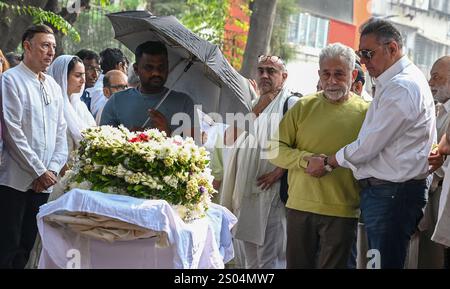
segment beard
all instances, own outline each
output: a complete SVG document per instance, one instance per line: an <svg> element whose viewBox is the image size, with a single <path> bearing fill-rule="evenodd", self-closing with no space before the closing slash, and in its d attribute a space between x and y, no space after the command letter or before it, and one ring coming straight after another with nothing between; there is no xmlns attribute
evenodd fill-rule
<svg viewBox="0 0 450 289"><path fill-rule="evenodd" d="M258 85L260 92L262 95L274 90L272 83L269 81L264 81L266 82L262 82L258 83Z"/></svg>
<svg viewBox="0 0 450 289"><path fill-rule="evenodd" d="M325 89L324 92L325 96L330 100L335 101L337 101L348 94L349 93L349 89L347 86L346 88L332 89L333 90L327 89Z"/></svg>
<svg viewBox="0 0 450 289"><path fill-rule="evenodd" d="M324 88L323 86L323 92L326 97L330 100L333 101L337 101L344 97L348 95L352 86L352 82L351 79L348 83L344 83L341 85L326 85L326 83Z"/></svg>
<svg viewBox="0 0 450 289"><path fill-rule="evenodd" d="M434 96L434 99L440 103L444 103L447 102L448 99L450 99L450 83L446 84L448 85L444 85L436 88L436 92Z"/></svg>
<svg viewBox="0 0 450 289"><path fill-rule="evenodd" d="M154 78L150 78L148 82L146 83L148 87L155 88L162 88L164 86L165 82L165 80L161 77L152 77Z"/></svg>

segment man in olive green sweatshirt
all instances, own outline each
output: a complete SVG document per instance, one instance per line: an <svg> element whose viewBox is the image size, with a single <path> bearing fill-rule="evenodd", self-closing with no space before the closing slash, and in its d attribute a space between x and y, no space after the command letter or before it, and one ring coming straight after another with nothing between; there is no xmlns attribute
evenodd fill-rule
<svg viewBox="0 0 450 289"><path fill-rule="evenodd" d="M346 144L355 140L364 120L369 104L349 90L357 75L355 68L355 55L352 49L339 43L335 43L328 46L321 51L319 62L319 74L322 91L301 98L293 108L288 111L280 124L278 141L273 143L273 158L271 162L277 166L288 169L289 197L287 204L287 268L346 268L355 236L359 214L359 188L350 169L338 168L334 170L325 164L328 169L321 178L315 178L308 169L310 161L327 161L324 156L331 154Z"/></svg>

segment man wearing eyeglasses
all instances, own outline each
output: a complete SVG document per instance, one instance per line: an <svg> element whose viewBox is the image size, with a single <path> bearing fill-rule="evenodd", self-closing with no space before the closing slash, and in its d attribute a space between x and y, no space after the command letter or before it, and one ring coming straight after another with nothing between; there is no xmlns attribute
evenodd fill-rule
<svg viewBox="0 0 450 289"><path fill-rule="evenodd" d="M328 157L328 164L335 169L339 167L350 168L362 188L361 199L361 210L367 232L370 252L378 258L372 263L379 268L403 268L409 240L414 232L423 214L422 210L426 204L427 178L430 172L442 165L443 159L437 152L429 157L434 142L436 144L435 111L433 98L425 76L402 52L403 42L400 32L388 21L372 18L361 27L361 34L358 54L371 76L375 78L375 93L357 140L347 145ZM319 175L325 170L323 162L317 162L316 168L310 171Z"/></svg>
<svg viewBox="0 0 450 289"><path fill-rule="evenodd" d="M112 70L105 74L105 75L103 79L103 93L108 100L110 99L110 98L113 94L127 89L128 87L127 80L128 82L127 76L122 71L118 70ZM99 109L99 110L96 117L96 122L99 126L104 106Z"/></svg>
<svg viewBox="0 0 450 289"><path fill-rule="evenodd" d="M91 100L90 89L95 86L96 82L98 79L102 71L100 67L100 58L98 54L93 51L85 49L82 49L75 54L82 60L85 67L85 90L80 98L87 106L90 111Z"/></svg>
<svg viewBox="0 0 450 289"><path fill-rule="evenodd" d="M68 155L66 128L63 111L64 106L61 89L52 77L44 74L54 58L56 45L53 31L47 25L36 25L27 29L22 38L22 45L24 52L23 62L3 74L1 83L2 101L2 122L4 126L3 134L5 143L0 168L0 227L2 231L0 239L0 268L24 268L36 238L37 231L36 216L40 206L46 203L53 186L57 181L57 175L66 162Z"/></svg>

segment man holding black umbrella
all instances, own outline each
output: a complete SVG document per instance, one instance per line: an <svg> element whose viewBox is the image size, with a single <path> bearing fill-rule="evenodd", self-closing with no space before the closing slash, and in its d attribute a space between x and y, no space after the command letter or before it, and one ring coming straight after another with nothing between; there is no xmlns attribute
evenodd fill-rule
<svg viewBox="0 0 450 289"><path fill-rule="evenodd" d="M167 49L163 43L159 42L148 41L138 46L135 51L136 61L133 67L140 80L140 84L137 88L133 88L114 94L105 106L101 118L100 125L108 125L117 126L122 124L129 129L134 130L143 130L147 128L156 128L167 133L169 135L174 131L177 126L169 123L174 115L178 113L184 113L186 117L182 117L183 123L183 128L189 129L193 126L194 112L194 104L190 96L180 92L171 91L167 97L156 110L155 107L163 98L168 91L165 85L168 75L168 58ZM147 121L149 115L151 121Z"/></svg>

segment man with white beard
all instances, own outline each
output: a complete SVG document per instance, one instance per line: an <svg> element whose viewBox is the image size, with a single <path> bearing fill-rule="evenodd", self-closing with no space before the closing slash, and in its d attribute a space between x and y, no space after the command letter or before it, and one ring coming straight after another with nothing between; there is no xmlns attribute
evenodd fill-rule
<svg viewBox="0 0 450 289"><path fill-rule="evenodd" d="M448 159L444 164L442 168L437 170L433 177L433 183L429 195L429 203L426 209L424 217L419 228L425 231L420 233L418 263L418 268L440 268L444 267L449 268L449 249L445 249L445 246L450 246L449 222L449 205L448 201L450 177ZM439 151L444 154L450 154L449 147L446 136L449 136L450 110L450 56L444 56L437 60L434 64L431 70L429 84L434 97L439 103L437 106L437 126L438 140L441 140L439 147ZM433 242L429 241L431 236Z"/></svg>
<svg viewBox="0 0 450 289"><path fill-rule="evenodd" d="M424 216L419 224L419 240L418 261L417 268L430 269L439 269L444 267L445 251L445 247L432 241L431 238L437 221L439 205L439 200L441 195L443 179L444 179L446 167L449 165L447 160L442 167L435 171L432 184L429 190L428 198L428 202L425 209ZM437 111L436 125L437 131L437 139L440 140L445 133L450 120L450 56L445 56L438 59L433 65L430 74L429 84L434 98L438 103L436 107Z"/></svg>
<svg viewBox="0 0 450 289"><path fill-rule="evenodd" d="M286 253L288 269L311 268L347 268L347 263L356 234L359 211L359 187L350 170L343 168L332 170L323 154L331 154L347 143L355 140L363 122L369 104L350 90L357 75L355 67L355 55L352 49L339 43L335 43L328 46L322 50L319 60L319 71L320 83L323 90L312 95L302 97L285 115L279 126L279 139L272 144L272 163L277 166L288 169L289 197L287 203L287 248ZM322 178L318 179L311 175L310 165L319 162L328 169L322 172Z"/></svg>

